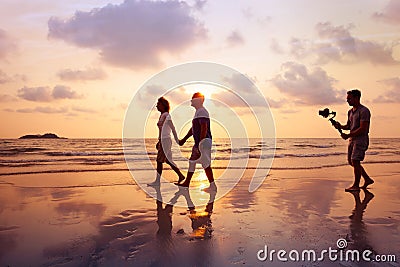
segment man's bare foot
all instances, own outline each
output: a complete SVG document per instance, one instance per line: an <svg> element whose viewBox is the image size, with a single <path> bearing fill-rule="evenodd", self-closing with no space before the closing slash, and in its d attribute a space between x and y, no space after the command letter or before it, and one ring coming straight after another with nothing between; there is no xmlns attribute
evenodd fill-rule
<svg viewBox="0 0 400 267"><path fill-rule="evenodd" d="M369 179L365 180L365 181L364 185L360 188L368 188L366 187L374 183L374 180L370 179Z"/></svg>
<svg viewBox="0 0 400 267"><path fill-rule="evenodd" d="M184 182L183 183L177 182L174 183L174 184L181 187L187 187L185 188L189 187L189 184Z"/></svg>
<svg viewBox="0 0 400 267"><path fill-rule="evenodd" d="M345 192L349 192L358 191L360 190L360 187L354 186L354 185L350 187L345 189Z"/></svg>

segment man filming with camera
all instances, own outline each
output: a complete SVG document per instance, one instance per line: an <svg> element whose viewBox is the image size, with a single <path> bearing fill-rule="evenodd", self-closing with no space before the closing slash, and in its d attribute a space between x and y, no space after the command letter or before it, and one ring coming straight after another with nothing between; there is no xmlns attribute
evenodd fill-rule
<svg viewBox="0 0 400 267"><path fill-rule="evenodd" d="M360 188L367 188L367 186L373 184L374 182L368 175L365 170L361 165L361 163L364 159L366 150L368 149L369 141L369 135L368 137L370 122L370 117L371 117L369 109L360 103L361 93L359 90L355 89L347 92L347 103L352 107L348 112L348 119L346 124L342 125L338 122L333 126L337 129L350 130L349 134L342 133L341 136L344 140L349 139L348 152L348 161L354 170L354 182L352 186L344 190L348 192L357 191L361 190L359 187L361 176L365 179L364 185Z"/></svg>

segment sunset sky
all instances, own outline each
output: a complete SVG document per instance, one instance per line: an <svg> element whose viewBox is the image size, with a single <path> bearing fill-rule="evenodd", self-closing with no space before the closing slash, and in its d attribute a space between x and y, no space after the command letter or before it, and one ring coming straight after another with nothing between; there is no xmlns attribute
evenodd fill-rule
<svg viewBox="0 0 400 267"><path fill-rule="evenodd" d="M22 135L51 132L71 138L121 137L126 109L140 86L154 75L168 67L192 61L206 61L226 65L248 76L260 90L269 104L275 121L276 137L337 137L338 133L331 127L330 123L318 115L318 110L327 107L338 112L337 119L345 124L347 112L346 90L360 88L363 94L361 102L370 108L372 114L371 137L400 137L400 52L400 0L352 0L320 1L316 0L224 1L154 1L70 0L66 1L34 0L30 1L2 0L0 12L0 114L2 123L0 138L16 138ZM154 128L149 127L145 137L157 137L156 119L158 115L153 110L150 123ZM182 99L190 99L193 88L177 88ZM233 102L229 104L244 121L249 114L240 112L240 103ZM219 91L205 93L211 100ZM175 98L170 98L172 107L179 104ZM149 116L146 112L137 115ZM158 97L156 89L153 96Z"/></svg>

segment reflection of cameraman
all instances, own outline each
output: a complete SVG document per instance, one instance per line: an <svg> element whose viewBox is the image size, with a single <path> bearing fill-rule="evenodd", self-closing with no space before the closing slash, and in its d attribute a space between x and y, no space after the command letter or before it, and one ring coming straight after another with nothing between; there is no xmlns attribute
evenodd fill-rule
<svg viewBox="0 0 400 267"><path fill-rule="evenodd" d="M347 92L347 102L352 107L348 112L348 119L346 125L342 125L338 122L334 125L336 129L350 130L349 134L342 133L341 136L344 140L349 139L348 154L348 161L351 166L353 166L355 179L353 185L345 190L347 191L356 191L360 190L359 183L362 175L365 180L363 187L363 189L374 182L365 171L360 162L364 160L366 150L368 149L369 141L368 132L369 134L370 117L371 117L369 109L360 103L361 93L359 90L355 89Z"/></svg>

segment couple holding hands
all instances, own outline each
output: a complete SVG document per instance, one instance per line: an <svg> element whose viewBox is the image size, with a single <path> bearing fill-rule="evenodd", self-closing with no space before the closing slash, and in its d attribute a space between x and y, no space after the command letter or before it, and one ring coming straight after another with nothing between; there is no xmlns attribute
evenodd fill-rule
<svg viewBox="0 0 400 267"><path fill-rule="evenodd" d="M204 189L204 191L214 191L218 190L214 181L213 172L211 166L211 157L212 139L209 114L203 105L204 101L204 95L198 92L193 94L190 105L196 109L194 117L192 121L192 126L184 138L179 140L169 112L170 108L169 102L163 97L159 98L156 106L158 111L161 113L157 124L159 131L158 142L156 146L158 152L157 155L157 175L155 181L147 185L150 186L159 186L164 163L169 164L179 177L178 182L174 184L183 187L188 188L194 173L196 164L201 163L203 168L210 183L209 187ZM194 140L194 143L189 161L189 166L186 179L172 159L172 153L171 149L172 145L171 136L171 131L175 140L180 146L184 145L188 138L193 136Z"/></svg>

